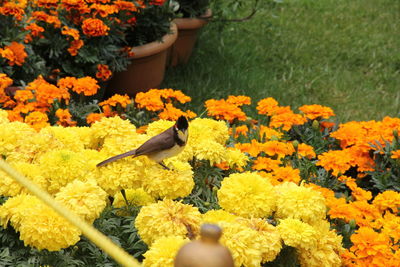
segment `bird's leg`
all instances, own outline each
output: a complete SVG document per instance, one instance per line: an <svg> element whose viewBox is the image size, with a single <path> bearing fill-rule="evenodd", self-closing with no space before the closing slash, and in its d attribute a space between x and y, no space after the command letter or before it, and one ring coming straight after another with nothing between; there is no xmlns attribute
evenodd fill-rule
<svg viewBox="0 0 400 267"><path fill-rule="evenodd" d="M158 162L158 164L160 164L164 169L169 170L171 169L169 168L161 161L162 162Z"/></svg>
<svg viewBox="0 0 400 267"><path fill-rule="evenodd" d="M128 207L130 205L127 199L125 190L123 189L121 189L121 193Z"/></svg>

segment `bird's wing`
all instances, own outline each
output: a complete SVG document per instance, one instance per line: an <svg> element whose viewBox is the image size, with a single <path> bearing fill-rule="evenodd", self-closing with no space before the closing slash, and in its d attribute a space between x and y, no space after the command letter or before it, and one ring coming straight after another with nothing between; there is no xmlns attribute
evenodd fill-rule
<svg viewBox="0 0 400 267"><path fill-rule="evenodd" d="M171 128L170 128L158 135L153 137L144 143L138 148L137 147L135 155L138 156L142 155L146 155L154 153L172 148L175 144L173 129Z"/></svg>

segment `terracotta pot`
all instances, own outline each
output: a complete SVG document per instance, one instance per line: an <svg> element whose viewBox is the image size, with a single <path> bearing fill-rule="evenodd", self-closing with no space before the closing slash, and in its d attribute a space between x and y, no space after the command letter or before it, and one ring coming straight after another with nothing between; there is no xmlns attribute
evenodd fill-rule
<svg viewBox="0 0 400 267"><path fill-rule="evenodd" d="M171 66L175 66L179 64L185 64L188 62L193 50L195 44L197 39L198 30L208 23L208 19L211 18L212 14L211 9L208 9L205 14L197 18L177 18L172 21L177 25L178 29L178 37L175 43L171 48L170 63Z"/></svg>
<svg viewBox="0 0 400 267"><path fill-rule="evenodd" d="M146 91L152 88L158 88L163 80L167 61L167 53L169 49L176 40L178 33L176 24L171 22L171 34L168 34L163 37L161 42L156 41L140 46L131 48L134 55L131 59L131 63L125 71L116 73L114 75L110 80L107 89L106 95L111 96L115 94L127 94L133 98L138 92Z"/></svg>

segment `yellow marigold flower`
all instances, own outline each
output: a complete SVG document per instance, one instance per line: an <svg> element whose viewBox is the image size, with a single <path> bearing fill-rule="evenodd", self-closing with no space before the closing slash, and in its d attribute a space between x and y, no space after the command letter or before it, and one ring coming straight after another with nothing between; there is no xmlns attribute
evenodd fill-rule
<svg viewBox="0 0 400 267"><path fill-rule="evenodd" d="M100 214L105 208L107 203L106 201L107 195L105 191L99 187L95 181L91 180L84 182L77 180L70 182L67 186L60 189L60 190L55 196L55 200L59 202L79 216L90 223L92 223Z"/></svg>
<svg viewBox="0 0 400 267"><path fill-rule="evenodd" d="M141 238L146 244L150 245L159 238L167 236L176 236L193 238L199 234L199 227L201 220L201 214L196 207L167 199L142 207L135 221L135 225Z"/></svg>
<svg viewBox="0 0 400 267"><path fill-rule="evenodd" d="M5 229L9 222L13 226L15 230L19 231L18 230L21 224L25 217L25 211L30 209L36 206L40 205L41 201L33 195L21 194L18 195L7 199L7 200L4 204L0 206L0 223Z"/></svg>
<svg viewBox="0 0 400 267"><path fill-rule="evenodd" d="M226 149L224 146L217 142L212 140L203 140L203 141L197 144L195 150L194 149L195 156L197 159L202 160L209 160L211 166L217 163L222 163L220 162L225 161L225 157Z"/></svg>
<svg viewBox="0 0 400 267"><path fill-rule="evenodd" d="M400 216L396 216L396 215L389 212L386 212L384 216L383 216L381 232L393 239L393 243L396 244L400 241Z"/></svg>
<svg viewBox="0 0 400 267"><path fill-rule="evenodd" d="M35 130L28 125L24 123L20 122L12 122L6 124L6 127L2 127L2 129L0 132L0 154L8 158L10 154L16 151L16 149L21 143L25 139L30 136L35 136L36 134Z"/></svg>
<svg viewBox="0 0 400 267"><path fill-rule="evenodd" d="M264 114L270 116L274 114L274 110L278 107L278 102L274 99L272 97L268 97L259 101L257 104L257 109L259 114Z"/></svg>
<svg viewBox="0 0 400 267"><path fill-rule="evenodd" d="M302 221L307 223L312 224L317 221L323 220L326 216L326 211L325 200L321 193L310 188L302 186L298 186L293 183L284 183L280 185L275 187L278 195L276 203L277 206L275 216L282 219L290 218L302 220Z"/></svg>
<svg viewBox="0 0 400 267"><path fill-rule="evenodd" d="M325 152L318 156L318 161L315 165L321 166L328 171L332 171L332 174L336 176L340 173L343 174L351 167L350 162L352 159L350 155L345 151L341 150L330 150L332 151Z"/></svg>
<svg viewBox="0 0 400 267"><path fill-rule="evenodd" d="M281 237L286 245L291 246L297 248L308 249L312 249L316 247L318 234L316 230L310 225L297 219L288 218L286 219L280 220L279 224L277 227L281 236Z"/></svg>
<svg viewBox="0 0 400 267"><path fill-rule="evenodd" d="M79 229L72 225L65 219L59 215L52 209L41 203L41 205L37 205L28 210L25 210L25 218L21 223L19 229L20 235L20 239L24 241L25 246L29 245L38 249L39 250L46 249L50 251L57 251L75 244L80 240L81 233Z"/></svg>
<svg viewBox="0 0 400 267"><path fill-rule="evenodd" d="M81 157L78 153L68 150L54 150L46 153L41 157L39 161L39 165L42 171L42 175L49 181L48 191L53 194L58 192L60 188L75 180L86 180L92 176L89 167L87 164L86 160Z"/></svg>
<svg viewBox="0 0 400 267"><path fill-rule="evenodd" d="M220 240L220 243L228 248L230 251L234 260L235 266L244 266L248 267L261 265L262 257L261 243L262 241L258 232L240 223L234 222L228 223L224 221L221 225L223 230L223 234Z"/></svg>
<svg viewBox="0 0 400 267"><path fill-rule="evenodd" d="M243 167L247 165L247 163L249 160L248 156L247 156L238 149L233 148L231 149L227 149L225 155L225 160L229 166L229 167L233 168L234 166L239 167Z"/></svg>
<svg viewBox="0 0 400 267"><path fill-rule="evenodd" d="M171 127L176 123L172 121L165 120L159 119L161 120L158 120L149 124L146 131L147 135L152 136L150 137L157 135ZM191 130L189 125L189 131Z"/></svg>
<svg viewBox="0 0 400 267"><path fill-rule="evenodd" d="M299 110L305 114L308 119L312 120L320 118L327 119L335 115L333 111L330 107L323 106L315 104L313 105L304 105L300 107L299 106Z"/></svg>
<svg viewBox="0 0 400 267"><path fill-rule="evenodd" d="M340 255L345 250L342 246L342 237L332 230L330 230L330 226L329 222L325 221L321 221L313 227L317 232L317 240L315 248L307 249L297 249L298 256L301 266L314 267L326 266L333 267L341 267L342 263Z"/></svg>
<svg viewBox="0 0 400 267"><path fill-rule="evenodd" d="M149 249L144 255L143 265L151 267L157 266L174 267L174 261L175 257L182 246L190 241L188 238L184 238L180 236L167 236L165 237L161 237L154 242Z"/></svg>
<svg viewBox="0 0 400 267"><path fill-rule="evenodd" d="M276 201L276 197L274 188L266 179L255 173L245 172L247 173L235 173L224 179L221 183L221 187L217 194L220 206L224 209L235 214L246 217L269 217L275 209Z"/></svg>
<svg viewBox="0 0 400 267"><path fill-rule="evenodd" d="M266 221L262 219L256 218L250 219L239 219L239 222L256 231L257 231L260 238L260 249L262 253L262 263L273 261L277 256L281 250L282 246L282 241L279 232L276 227L270 224Z"/></svg>
<svg viewBox="0 0 400 267"><path fill-rule="evenodd" d="M372 203L375 206L382 212L389 209L393 211L393 212L397 212L400 207L400 193L394 191L388 190L378 194L374 199Z"/></svg>
<svg viewBox="0 0 400 267"><path fill-rule="evenodd" d="M189 140L189 144L193 146L201 140L213 140L223 145L225 145L229 137L229 129L227 125L224 121L210 119L204 118L196 118L190 122L189 131L190 131Z"/></svg>
<svg viewBox="0 0 400 267"><path fill-rule="evenodd" d="M8 114L7 111L0 109L0 125L3 124L9 123L10 122L8 118Z"/></svg>
<svg viewBox="0 0 400 267"><path fill-rule="evenodd" d="M129 189L125 190L126 196L127 199L130 204L134 206L143 206L151 204L155 202L155 199L150 195L142 188L138 188L136 189ZM120 208L126 206L126 202L124 198L123 197L121 192L119 192L114 195L113 207Z"/></svg>
<svg viewBox="0 0 400 267"><path fill-rule="evenodd" d="M93 139L99 144L103 143L105 138L116 136L120 136L123 137L127 135L136 134L136 127L127 120L123 120L118 116L114 117L108 118L102 118L102 120L98 122L92 123L91 127L93 135Z"/></svg>
<svg viewBox="0 0 400 267"><path fill-rule="evenodd" d="M25 162L11 162L10 165L41 188L47 190L48 183L45 178L41 175L41 171L38 165ZM29 192L24 186L20 185L17 181L0 170L0 195L7 196L15 196L22 193L27 193Z"/></svg>
<svg viewBox="0 0 400 267"><path fill-rule="evenodd" d="M68 128L57 126L53 126L51 127L47 127L42 129L40 133L43 134L49 135L52 139L57 147L61 149L68 149L77 152L81 151L87 148L97 148L92 139L92 129L88 127L66 127Z"/></svg>
<svg viewBox="0 0 400 267"><path fill-rule="evenodd" d="M277 185L283 182L292 182L296 184L298 184L299 183L301 179L300 175L300 171L299 169L295 169L289 166L285 166L287 167L277 167L273 169L272 175L273 179L270 180L273 185Z"/></svg>
<svg viewBox="0 0 400 267"><path fill-rule="evenodd" d="M177 161L173 161L170 170L167 170L161 167L157 164L154 164L144 170L144 175L142 178L142 186L146 192L155 198L162 198L175 199L179 197L185 197L190 194L194 187L193 172L189 163Z"/></svg>
<svg viewBox="0 0 400 267"><path fill-rule="evenodd" d="M203 217L202 222L205 223L218 224L222 222L234 222L236 221L238 217L235 215L228 212L224 210L220 209L221 210L209 210L201 216Z"/></svg>

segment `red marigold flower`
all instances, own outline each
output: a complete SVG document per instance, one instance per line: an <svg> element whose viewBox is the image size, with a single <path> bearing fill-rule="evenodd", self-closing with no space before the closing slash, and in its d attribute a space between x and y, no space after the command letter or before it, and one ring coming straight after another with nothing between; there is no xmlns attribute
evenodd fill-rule
<svg viewBox="0 0 400 267"><path fill-rule="evenodd" d="M79 50L84 44L85 43L81 40L73 40L72 42L71 40L70 46L67 50L70 54L71 56L75 56L77 55Z"/></svg>
<svg viewBox="0 0 400 267"><path fill-rule="evenodd" d="M53 8L57 8L59 0L36 0L35 3L37 6L42 7L49 9Z"/></svg>
<svg viewBox="0 0 400 267"><path fill-rule="evenodd" d="M104 81L108 80L111 77L112 73L108 66L109 65L99 64L98 63L97 68L96 78L100 79Z"/></svg>
<svg viewBox="0 0 400 267"><path fill-rule="evenodd" d="M108 31L111 29L106 25L105 25L103 21L99 19L88 18L90 19L85 19L82 24L82 29L84 34L88 36L95 37L108 35Z"/></svg>

